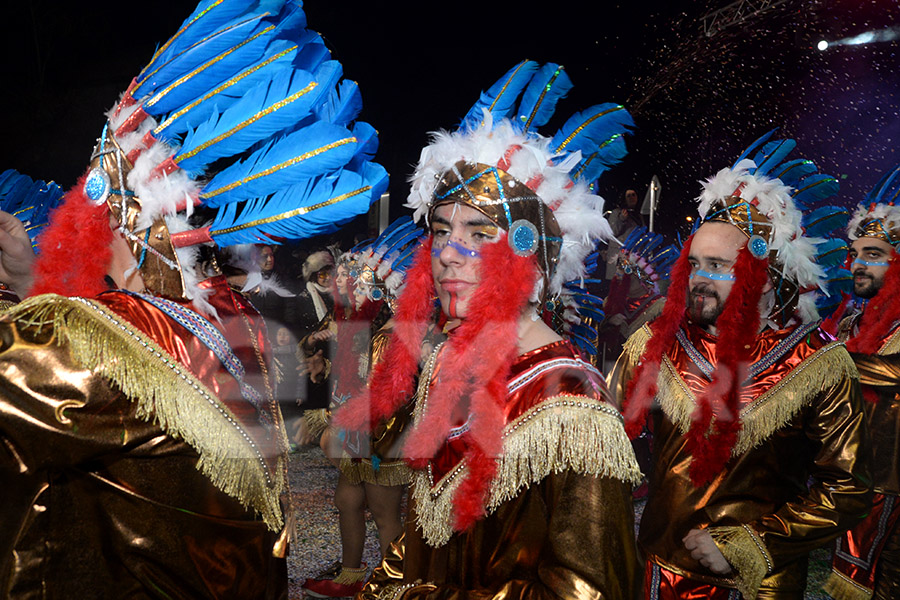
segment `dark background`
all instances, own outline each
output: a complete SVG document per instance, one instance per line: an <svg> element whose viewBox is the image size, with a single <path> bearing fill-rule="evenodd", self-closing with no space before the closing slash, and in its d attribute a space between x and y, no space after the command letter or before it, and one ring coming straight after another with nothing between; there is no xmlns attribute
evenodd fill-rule
<svg viewBox="0 0 900 600"><path fill-rule="evenodd" d="M658 173L663 185L659 223L663 232L683 228L700 188L697 181L732 163L744 146L773 126L798 140L796 155L811 158L825 171L842 177L841 203L855 204L884 171L899 161L895 149L900 133L900 62L898 40L832 47L821 53L814 46L821 39L833 41L868 32L900 28L899 0L788 1L706 38L703 34L700 17L731 2L438 2L309 0L304 4L310 27L322 33L348 77L360 82L365 104L362 116L379 130L382 145L377 157L391 172L392 216L401 214L407 179L430 130L455 127L480 92L523 58L563 63L575 86L545 131L550 134L571 114L598 102L617 101L629 107L639 127L628 141L630 156L600 181L600 192L612 207L627 187L636 187L642 197L651 176ZM69 188L83 171L107 110L160 44L173 34L195 4L162 0L137 4L97 0L89 3L36 1L8 6L3 16L2 109L0 169L11 167Z"/></svg>

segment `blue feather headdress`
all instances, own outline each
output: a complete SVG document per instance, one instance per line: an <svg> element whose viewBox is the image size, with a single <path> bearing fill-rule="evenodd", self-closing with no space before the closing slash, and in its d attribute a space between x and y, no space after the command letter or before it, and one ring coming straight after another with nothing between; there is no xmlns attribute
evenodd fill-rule
<svg viewBox="0 0 900 600"><path fill-rule="evenodd" d="M13 169L9 169L0 174L0 210L10 213L17 217L24 225L35 251L39 252L38 235L48 223L49 212L57 207L63 195L63 190L54 182L47 182L40 180L33 180L29 177Z"/></svg>
<svg viewBox="0 0 900 600"><path fill-rule="evenodd" d="M530 246L515 249L517 253L536 253L544 278L543 298L553 298L562 291L563 283L584 276L584 260L598 242L613 236L602 213L603 199L593 193L590 186L603 172L625 155L624 136L635 124L623 106L609 103L597 105L571 117L554 136L544 136L536 130L546 124L572 85L563 67L552 63L543 65L527 60L516 65L484 92L463 119L457 132L435 132L431 144L424 149L414 175L407 206L414 209L416 221L438 204L450 201L466 202L492 189L490 201L482 202L476 207L510 232L509 239L530 240ZM513 235L512 226L523 227L522 220L534 227L534 235ZM437 191L448 192L438 198ZM463 180L456 181L464 170Z"/></svg>
<svg viewBox="0 0 900 600"><path fill-rule="evenodd" d="M900 166L899 164L885 174L867 195L864 202L860 203L848 224L847 233L851 240L855 240L861 237L875 237L897 248L900 243L900 207L895 205L900 197Z"/></svg>
<svg viewBox="0 0 900 600"><path fill-rule="evenodd" d="M114 107L94 155L84 192L93 202L106 202L117 218L142 270L164 273L163 277L145 277L145 282L157 294L191 299L198 293L194 276L198 245L231 246L249 244L273 244L332 232L367 209L387 189L387 172L372 160L377 147L377 133L369 124L355 121L362 104L356 82L342 80L342 66L331 58L320 35L306 28L306 19L298 0L203 0L171 39L161 46Z"/></svg>
<svg viewBox="0 0 900 600"><path fill-rule="evenodd" d="M699 212L703 221L724 221L736 226L749 237L748 247L755 256L769 259L769 274L775 288L774 303L768 318L776 326L782 326L795 314L804 322L817 320L816 298L828 293L826 269L835 265L831 261L835 255L834 243L824 240L846 220L846 210L826 203L838 190L838 181L832 176L819 173L813 162L803 159L785 160L797 144L791 139L772 139L776 130L771 130L758 139L743 152L731 168L723 169L703 184L703 191L699 199ZM828 301L819 303L827 307Z"/></svg>

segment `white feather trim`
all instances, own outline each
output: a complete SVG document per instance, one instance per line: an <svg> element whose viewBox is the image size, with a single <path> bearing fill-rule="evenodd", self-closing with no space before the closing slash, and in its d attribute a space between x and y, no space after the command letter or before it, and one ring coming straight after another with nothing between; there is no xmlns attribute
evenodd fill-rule
<svg viewBox="0 0 900 600"><path fill-rule="evenodd" d="M421 151L419 163L410 179L411 187L406 206L412 209L416 221L426 216L440 175L458 161L497 165L511 146L520 146L521 150L510 156L507 172L520 182L526 182L540 175L541 181L536 192L543 202L552 208L563 234L561 254L550 284L550 292L556 294L560 289L563 282L582 276L584 272L583 260L593 249L598 241L612 240L612 230L603 215L603 198L591 193L586 184L577 181L573 186L568 174L581 158L579 152L558 162L553 161L557 156L550 151L550 139L535 133L523 134L506 118L494 124L492 115L485 110L482 126L471 131L437 132L432 134L430 144Z"/></svg>
<svg viewBox="0 0 900 600"><path fill-rule="evenodd" d="M894 206L884 203L877 203L871 210L860 202L848 223L847 233L850 240L855 240L859 237L856 233L856 231L864 220L877 219L882 221L889 231L895 231L900 229L900 206Z"/></svg>

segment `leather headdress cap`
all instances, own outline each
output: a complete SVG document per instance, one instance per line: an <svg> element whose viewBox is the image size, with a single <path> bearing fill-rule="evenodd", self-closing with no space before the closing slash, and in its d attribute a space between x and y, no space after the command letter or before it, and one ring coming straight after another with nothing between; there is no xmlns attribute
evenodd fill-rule
<svg viewBox="0 0 900 600"><path fill-rule="evenodd" d="M900 241L900 223L893 223L894 227L892 229L886 219L876 218L864 218L854 232L856 238L866 237L870 237L882 240L892 246L896 246Z"/></svg>
<svg viewBox="0 0 900 600"><path fill-rule="evenodd" d="M459 161L440 176L429 208L428 217L429 223L437 206L452 203L466 204L476 209L512 236L521 235L533 235L533 231L537 231L536 252L545 283L544 290L548 290L548 284L558 260L562 242L562 232L552 210L524 183L517 180L504 170L487 164ZM529 231L514 225L523 220L531 224L535 230Z"/></svg>
<svg viewBox="0 0 900 600"><path fill-rule="evenodd" d="M133 167L111 132L107 131L94 150L90 165L91 169L86 188L91 186L92 180L97 181L107 178L109 191L105 196L105 201L113 215L122 228L122 232L136 260L145 286L156 294L173 299L187 299L182 269L171 241L168 228L164 219L160 216L148 228L136 229L142 208L141 199L126 187L127 177Z"/></svg>

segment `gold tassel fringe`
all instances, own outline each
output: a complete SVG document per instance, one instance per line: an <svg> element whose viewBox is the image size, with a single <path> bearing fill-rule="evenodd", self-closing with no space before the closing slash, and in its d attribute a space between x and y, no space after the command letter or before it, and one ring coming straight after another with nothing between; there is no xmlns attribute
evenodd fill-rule
<svg viewBox="0 0 900 600"><path fill-rule="evenodd" d="M368 569L365 565L359 568L352 568L342 567L341 571L333 580L336 584L351 585L357 583L366 579Z"/></svg>
<svg viewBox="0 0 900 600"><path fill-rule="evenodd" d="M867 588L848 578L843 574L833 569L822 589L835 600L871 600L875 592Z"/></svg>
<svg viewBox="0 0 900 600"><path fill-rule="evenodd" d="M303 418L310 433L318 439L329 425L330 421L330 410L322 408L324 409L314 409L303 411Z"/></svg>
<svg viewBox="0 0 900 600"><path fill-rule="evenodd" d="M9 311L9 315L21 324L37 328L50 327L62 346L68 345L73 358L81 365L111 380L128 398L137 403L137 413L140 418L155 422L171 436L182 439L199 453L198 469L219 489L257 511L271 530L279 531L284 523L278 497L285 488L283 456L278 457L278 464L268 475L272 486L267 483L267 469L258 450L228 408L192 374L148 337L99 303L79 298L70 298L49 294L27 299Z"/></svg>
<svg viewBox="0 0 900 600"><path fill-rule="evenodd" d="M508 424L504 433L503 451L498 461L498 471L491 485L486 511L489 515L503 503L515 497L531 485L538 483L550 474L570 470L580 474L599 477L609 477L636 484L640 482L642 476L618 412L607 404L592 398L575 396L557 396L544 401ZM429 475L423 471L416 471L412 493L417 509L417 522L427 543L435 548L444 545L452 535L452 500L455 490L468 474L467 464L463 461L432 490Z"/></svg>
<svg viewBox="0 0 900 600"><path fill-rule="evenodd" d="M725 526L721 527L710 527L708 531L719 549L737 573L736 581L738 589L745 599L755 599L762 581L770 569L771 560L761 539L746 526Z"/></svg>
<svg viewBox="0 0 900 600"><path fill-rule="evenodd" d="M363 483L385 486L399 486L409 484L411 479L411 471L405 461L401 460L380 463L377 472L373 467L370 459L357 461L345 455L341 459L339 470L352 484L357 485Z"/></svg>

